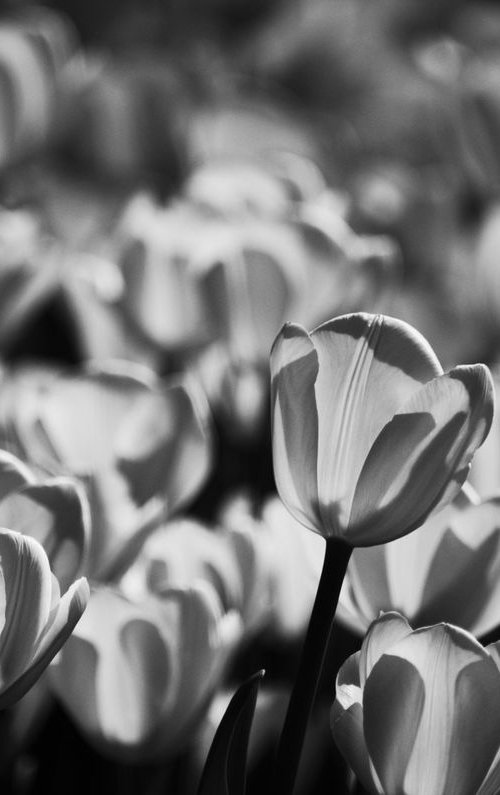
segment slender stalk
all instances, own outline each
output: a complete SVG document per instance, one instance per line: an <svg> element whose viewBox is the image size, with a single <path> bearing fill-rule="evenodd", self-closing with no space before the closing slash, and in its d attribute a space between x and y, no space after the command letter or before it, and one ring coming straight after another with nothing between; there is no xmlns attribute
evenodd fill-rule
<svg viewBox="0 0 500 795"><path fill-rule="evenodd" d="M313 707L317 689L331 633L340 591L351 553L352 548L337 538L329 538L326 542L325 557L318 588L304 645L302 649L298 672L290 700L276 756L274 792L278 795L292 795L299 764L308 721Z"/></svg>

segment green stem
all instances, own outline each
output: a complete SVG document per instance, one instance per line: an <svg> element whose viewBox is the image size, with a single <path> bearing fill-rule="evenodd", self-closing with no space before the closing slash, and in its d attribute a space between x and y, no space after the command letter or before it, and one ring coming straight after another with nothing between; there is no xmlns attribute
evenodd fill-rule
<svg viewBox="0 0 500 795"><path fill-rule="evenodd" d="M335 538L329 538L326 542L325 556L322 571L307 633L301 655L298 672L290 700L277 752L275 767L275 785L273 791L278 795L292 795L309 718L313 707L317 689L332 629L340 591L352 550L350 546Z"/></svg>

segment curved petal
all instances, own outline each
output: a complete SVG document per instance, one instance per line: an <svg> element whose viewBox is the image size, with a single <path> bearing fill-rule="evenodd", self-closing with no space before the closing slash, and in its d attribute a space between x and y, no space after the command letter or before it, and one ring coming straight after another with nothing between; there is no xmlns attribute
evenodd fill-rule
<svg viewBox="0 0 500 795"><path fill-rule="evenodd" d="M0 693L0 709L9 707L25 694L27 690L31 688L69 637L83 614L89 599L89 587L85 578L81 578L72 585L52 610L45 629L38 641L36 651L30 663L23 673L15 679Z"/></svg>
<svg viewBox="0 0 500 795"><path fill-rule="evenodd" d="M191 499L197 493L208 474L212 459L212 453L206 401L195 383L179 383L166 388L160 392L150 393L140 400L119 433L114 449L118 468L127 480L132 498L139 506L155 496L163 497L167 502L167 507L170 514Z"/></svg>
<svg viewBox="0 0 500 795"><path fill-rule="evenodd" d="M493 407L493 387L489 371L482 364L469 367L461 367L424 385L404 406L384 428L375 441L367 457L357 483L349 522L348 539L354 545L370 545L394 540L419 526L433 509L453 499L467 476L470 461L475 450L482 442L490 426Z"/></svg>
<svg viewBox="0 0 500 795"><path fill-rule="evenodd" d="M312 332L311 339L318 353L319 369L315 387L318 415L318 494L323 524L331 534L338 534L347 527L356 482L372 443L397 410L427 381L443 371L427 341L407 323L384 316L360 313L339 317L320 326Z"/></svg>
<svg viewBox="0 0 500 795"><path fill-rule="evenodd" d="M463 795L476 791L491 763L497 748L500 729L500 680L498 670L488 654L472 636L458 628L442 624L416 631L399 640L373 669L367 682L364 695L365 737L371 758L387 792L405 791L414 795L426 795L430 792L451 792ZM405 740L404 754L398 751L398 745ZM399 791L395 786L394 772L397 768Z"/></svg>
<svg viewBox="0 0 500 795"><path fill-rule="evenodd" d="M389 652L392 646L398 641L410 634L412 630L406 619L396 612L389 612L382 615L372 623L366 635L362 645L359 661L360 685L364 687L372 669L382 655Z"/></svg>
<svg viewBox="0 0 500 795"><path fill-rule="evenodd" d="M48 556L52 570L64 590L81 570L88 548L90 532L90 508L83 488L78 482L65 478L55 478L39 484L29 484L18 493L10 496L0 504L0 523L28 535L35 537L43 546Z"/></svg>
<svg viewBox="0 0 500 795"><path fill-rule="evenodd" d="M0 608L1 612L0 657L1 685L4 687L21 675L33 658L38 640L48 621L52 603L52 576L48 559L41 545L33 538L3 529L0 533Z"/></svg>
<svg viewBox="0 0 500 795"><path fill-rule="evenodd" d="M410 795L417 795L414 790L405 788L405 780L407 767L412 754L424 707L425 693L425 685L416 668L406 660L389 653L381 656L372 670L365 687L363 700L364 710L363 729L368 752L383 788L384 795L398 795L404 792ZM438 789L427 789L425 794L443 792Z"/></svg>
<svg viewBox="0 0 500 795"><path fill-rule="evenodd" d="M331 711L330 724L334 740L339 750L366 790L373 793L379 793L383 792L376 784L373 776L369 757L364 738L363 727L363 710L360 696L359 701L353 701L349 707L343 708L336 698Z"/></svg>
<svg viewBox="0 0 500 795"><path fill-rule="evenodd" d="M4 450L0 450L0 500L3 500L6 496L35 481L34 476L26 465L20 460L10 453Z"/></svg>
<svg viewBox="0 0 500 795"><path fill-rule="evenodd" d="M107 750L119 755L125 750L131 754L153 734L167 705L171 687L175 688L176 682L172 680L173 664L172 654L163 635L164 625L154 604L135 605L122 597L118 592L108 589L96 589L92 593L87 610L74 635L65 646L51 676L55 682L58 694L76 721L98 744L104 742ZM83 671L77 658L83 646L91 671ZM76 671L82 673L81 685L76 694L71 666L76 663Z"/></svg>
<svg viewBox="0 0 500 795"><path fill-rule="evenodd" d="M314 385L318 372L318 358L310 337L302 327L294 324L286 324L277 336L271 351L271 399L273 462L275 479L279 495L288 509L297 520L314 531L321 532L322 527L318 509L317 471L318 423Z"/></svg>
<svg viewBox="0 0 500 795"><path fill-rule="evenodd" d="M130 369L125 366L94 369L75 377L62 377L53 381L43 394L38 409L40 422L59 458L72 473L87 474L111 463L114 441L121 425L138 398L142 395L149 392L151 388L146 382L137 376L136 369L131 362Z"/></svg>

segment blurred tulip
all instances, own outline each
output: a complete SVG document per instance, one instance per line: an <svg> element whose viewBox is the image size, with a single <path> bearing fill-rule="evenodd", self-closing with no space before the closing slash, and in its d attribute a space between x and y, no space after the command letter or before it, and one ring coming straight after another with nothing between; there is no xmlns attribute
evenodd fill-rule
<svg viewBox="0 0 500 795"><path fill-rule="evenodd" d="M240 576L229 546L222 534L190 518L180 518L169 522L156 530L145 542L137 559L121 581L121 586L129 597L135 600L143 598L152 593L159 596L172 588L188 588L198 582L208 582L215 590L225 610L236 609L241 613L243 609L241 594Z"/></svg>
<svg viewBox="0 0 500 795"><path fill-rule="evenodd" d="M63 75L76 50L74 31L67 20L46 8L30 8L3 17L0 26L0 69L2 88L0 94L0 164L2 168L30 154L47 143L59 120L59 106L63 92Z"/></svg>
<svg viewBox="0 0 500 795"><path fill-rule="evenodd" d="M100 589L92 593L85 619L50 670L52 684L55 692L77 725L101 752L131 761L137 761L160 754L173 753L191 740L221 680L230 653L239 637L240 623L236 612L224 613L213 589L207 584L189 588L168 590L160 600L151 598L143 603L131 603L116 591Z"/></svg>
<svg viewBox="0 0 500 795"><path fill-rule="evenodd" d="M266 625L281 638L294 638L304 633L310 617L319 580L324 554L324 541L316 534L308 533L302 525L291 517L282 502L275 496L264 502L260 515L253 515L248 501L243 498L233 500L226 505L221 518L221 523L237 553L242 575L247 582L247 593L252 588L257 591L263 601L264 584L267 583Z"/></svg>
<svg viewBox="0 0 500 795"><path fill-rule="evenodd" d="M500 727L500 671L498 667L498 648L494 646L484 648L464 630L447 624L440 624L413 631L405 619L396 613L386 613L371 625L360 651L346 661L338 674L336 696L331 715L332 732L338 747L365 788L371 793L419 795L468 795L472 793L497 792L481 787L499 747Z"/></svg>
<svg viewBox="0 0 500 795"><path fill-rule="evenodd" d="M76 481L62 477L43 480L37 479L30 469L8 452L0 450L0 525L32 537L42 544L52 569L62 587L67 588L84 567L88 550L90 527L89 505L82 486Z"/></svg>
<svg viewBox="0 0 500 795"><path fill-rule="evenodd" d="M209 528L191 519L181 519L168 523L154 532L145 543L137 559L121 581L121 586L131 598L137 599L151 593L160 596L172 588L187 588L199 582L209 583L214 589L225 611L236 610L241 617L243 632L248 635L266 626L269 620L271 605L270 582L273 563L263 533L257 533L244 522L251 519L246 513L242 521L228 517L235 512L234 504L227 508L220 520L220 526Z"/></svg>
<svg viewBox="0 0 500 795"><path fill-rule="evenodd" d="M483 365L459 366L445 374L426 340L408 324L390 317L360 313L339 317L320 326L309 335L300 325L286 324L275 341L271 354L274 470L278 491L287 508L301 523L328 538L335 537L353 546L370 546L399 538L422 524L431 511L448 503L457 493L467 475L472 455L488 433L493 413L493 387L488 369Z"/></svg>
<svg viewBox="0 0 500 795"><path fill-rule="evenodd" d="M34 684L70 635L85 609L89 595L87 581L83 578L75 581L61 598L58 582L51 571L49 561L41 545L34 538L3 528L0 532L0 551L1 561L0 572L2 587L2 611L0 637L0 665L1 671L0 694L0 708L8 707L24 695Z"/></svg>
<svg viewBox="0 0 500 795"><path fill-rule="evenodd" d="M86 370L73 376L56 371L22 372L10 383L6 378L1 427L7 443L32 464L53 474L69 474L83 479L87 486L92 516L92 532L89 571L102 574L118 556L125 569L135 556L144 538L161 518L170 515L192 499L202 485L211 464L211 444L208 431L208 411L204 396L194 382L163 384L152 371L127 362L114 362L105 366L89 365Z"/></svg>
<svg viewBox="0 0 500 795"><path fill-rule="evenodd" d="M184 191L189 200L211 211L226 217L251 216L280 219L287 215L291 209L285 186L270 170L257 162L241 160L230 160L224 159L206 163L194 171L188 179Z"/></svg>
<svg viewBox="0 0 500 795"><path fill-rule="evenodd" d="M53 243L43 232L39 218L32 212L26 209L9 210L5 208L0 208L0 286L1 290L0 309L0 346L3 350L11 343L13 338L40 307L53 296L60 283L60 265Z"/></svg>
<svg viewBox="0 0 500 795"><path fill-rule="evenodd" d="M116 234L117 257L123 276L124 286L121 304L126 316L148 340L166 350L184 349L205 342L209 334L198 282L192 267L193 251L197 250L200 240L205 244L218 229L208 226L200 215L184 204L162 207L146 194L138 194L131 199L122 214Z"/></svg>
<svg viewBox="0 0 500 795"><path fill-rule="evenodd" d="M412 533L388 544L354 550L347 571L339 601L337 618L356 632L363 633L381 611L398 610L416 627L444 621L456 624L480 637L500 624L500 496L481 501L471 488L467 487L459 493L455 499L439 513L428 518L423 525Z"/></svg>

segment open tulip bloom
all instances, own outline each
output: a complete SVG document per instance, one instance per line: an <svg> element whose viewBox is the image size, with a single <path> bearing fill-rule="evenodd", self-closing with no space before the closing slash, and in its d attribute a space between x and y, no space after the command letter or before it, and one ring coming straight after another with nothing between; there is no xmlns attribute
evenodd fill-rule
<svg viewBox="0 0 500 795"><path fill-rule="evenodd" d="M369 792L394 795L496 795L500 786L500 647L495 643L485 649L466 631L447 624L440 624L413 631L405 619L397 613L386 613L371 625L360 650L345 662L338 673L336 695L331 715L332 732L337 745L358 778Z"/></svg>
<svg viewBox="0 0 500 795"><path fill-rule="evenodd" d="M305 526L326 538L325 559L299 670L279 748L275 780L285 782L278 791L291 794L309 713L312 707L342 582L353 546L372 546L401 538L421 525L432 511L445 506L457 495L468 473L472 456L489 431L493 414L493 383L485 365L458 366L446 374L427 341L406 322L385 316L360 313L338 317L319 326L310 334L298 324L286 324L278 335L271 350L273 462L278 493L292 515Z"/></svg>

